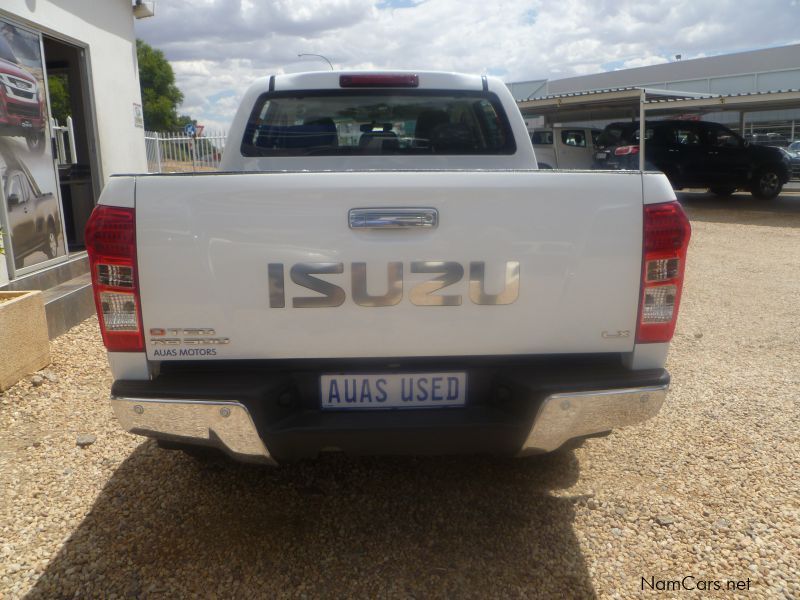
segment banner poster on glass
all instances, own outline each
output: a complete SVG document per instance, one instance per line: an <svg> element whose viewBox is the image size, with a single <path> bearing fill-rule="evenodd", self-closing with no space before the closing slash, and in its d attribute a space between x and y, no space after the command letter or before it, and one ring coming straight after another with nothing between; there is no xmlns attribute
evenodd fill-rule
<svg viewBox="0 0 800 600"><path fill-rule="evenodd" d="M59 199L58 178L51 147L43 55L41 35L0 18L0 185L2 204L0 208L0 226L3 230L6 256L10 270L18 275L46 262L66 256L66 246L61 206Z"/></svg>

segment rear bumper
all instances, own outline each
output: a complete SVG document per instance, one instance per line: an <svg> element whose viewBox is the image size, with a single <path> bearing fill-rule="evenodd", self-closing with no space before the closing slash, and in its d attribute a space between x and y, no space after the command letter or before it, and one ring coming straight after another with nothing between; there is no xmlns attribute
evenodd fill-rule
<svg viewBox="0 0 800 600"><path fill-rule="evenodd" d="M213 446L244 462L258 462L276 465L258 434L249 412L245 406L236 402L217 402L202 400L177 400L112 397L111 401L114 412L124 429L132 433L163 439L186 441L193 444Z"/></svg>
<svg viewBox="0 0 800 600"><path fill-rule="evenodd" d="M545 399L521 450L520 455L525 455L553 451L572 439L584 437L609 431L613 429L642 422L657 415L666 397L668 383L651 386L634 388L603 390L588 392L553 394Z"/></svg>
<svg viewBox="0 0 800 600"><path fill-rule="evenodd" d="M314 457L321 451L340 450L350 454L472 454L527 455L552 451L572 439L594 435L651 418L661 409L669 383L669 374L664 370L629 371L622 368L551 368L541 365L518 366L469 368L470 388L466 407L454 409L331 412L319 410L318 370L183 372L162 375L151 381L116 381L112 389L111 405L123 428L133 433L178 442L215 446L239 460L272 464Z"/></svg>

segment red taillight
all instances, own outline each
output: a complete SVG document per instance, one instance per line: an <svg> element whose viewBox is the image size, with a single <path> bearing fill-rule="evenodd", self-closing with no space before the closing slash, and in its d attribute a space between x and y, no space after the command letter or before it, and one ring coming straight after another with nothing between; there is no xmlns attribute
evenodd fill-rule
<svg viewBox="0 0 800 600"><path fill-rule="evenodd" d="M122 208L99 205L93 211L86 227L85 237L91 272L95 302L104 344L109 351L126 352L144 351L136 255L135 224L135 213L133 208Z"/></svg>
<svg viewBox="0 0 800 600"><path fill-rule="evenodd" d="M638 154L639 150L639 145L627 145L618 147L614 150L614 156L622 156Z"/></svg>
<svg viewBox="0 0 800 600"><path fill-rule="evenodd" d="M678 314L683 282L687 247L691 236L691 226L681 206L676 202L644 205L644 222L643 261L641 281L641 292L636 339L637 343L669 342L673 335Z"/></svg>
<svg viewBox="0 0 800 600"><path fill-rule="evenodd" d="M377 87L411 87L415 88L419 86L419 78L417 74L387 73L383 74L349 74L340 75L339 82L341 88L354 87L360 87L364 88Z"/></svg>

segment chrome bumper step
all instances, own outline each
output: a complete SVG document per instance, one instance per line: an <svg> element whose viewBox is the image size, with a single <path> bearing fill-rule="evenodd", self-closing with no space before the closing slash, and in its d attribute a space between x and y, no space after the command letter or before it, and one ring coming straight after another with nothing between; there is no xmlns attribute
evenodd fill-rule
<svg viewBox="0 0 800 600"><path fill-rule="evenodd" d="M529 434L520 452L521 456L552 451L557 449L569 440L609 431L620 427L639 423L655 416L659 411L666 397L668 385L646 387L573 393L561 393L548 396L542 404Z"/></svg>
<svg viewBox="0 0 800 600"><path fill-rule="evenodd" d="M124 429L132 433L159 438L169 437L186 439L189 444L193 442L216 447L226 452L238 460L276 465L259 435L249 412L245 406L236 402L213 402L205 400L177 400L112 397L111 402L114 412Z"/></svg>
<svg viewBox="0 0 800 600"><path fill-rule="evenodd" d="M240 402L191 399L176 400L111 396L112 408L124 429L132 433L158 438L216 447L240 461L276 465L246 406ZM644 421L656 415L665 400L668 384L653 386L581 392L551 394L542 401L532 426L518 453L519 456L550 452L557 449L570 440L605 432Z"/></svg>

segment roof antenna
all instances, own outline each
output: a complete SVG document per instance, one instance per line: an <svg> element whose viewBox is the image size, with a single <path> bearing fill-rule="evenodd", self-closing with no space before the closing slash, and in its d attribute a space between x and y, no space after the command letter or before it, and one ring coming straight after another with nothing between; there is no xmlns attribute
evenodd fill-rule
<svg viewBox="0 0 800 600"><path fill-rule="evenodd" d="M320 54L304 53L302 53L297 55L298 57L309 56L317 57L322 59L326 61L333 72L334 68L330 60L328 59L324 56Z"/></svg>

